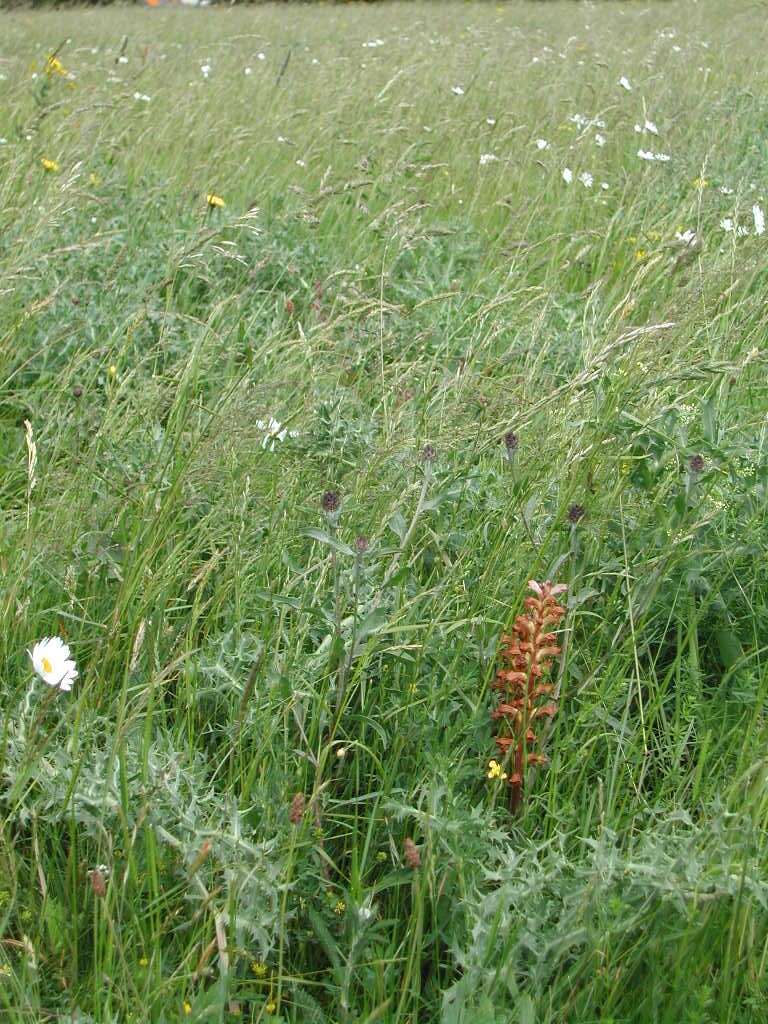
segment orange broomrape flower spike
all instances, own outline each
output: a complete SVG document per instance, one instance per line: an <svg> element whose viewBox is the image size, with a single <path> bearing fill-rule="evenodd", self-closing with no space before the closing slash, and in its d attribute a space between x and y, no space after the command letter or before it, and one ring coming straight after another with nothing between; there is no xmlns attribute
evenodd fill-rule
<svg viewBox="0 0 768 1024"><path fill-rule="evenodd" d="M552 629L566 613L565 608L558 604L556 598L567 590L566 584L539 583L531 579L528 585L536 596L525 598L525 613L516 618L511 635L502 635L501 659L504 665L498 672L492 687L499 692L499 703L491 712L492 721L497 722L499 731L495 741L501 758L511 758L507 780L511 788L510 805L514 813L521 807L527 767L547 764L545 754L530 749L539 741L536 732L537 723L554 715L557 710L555 703L542 701L552 693L553 685L543 681L541 677L551 670L554 660L562 653Z"/></svg>

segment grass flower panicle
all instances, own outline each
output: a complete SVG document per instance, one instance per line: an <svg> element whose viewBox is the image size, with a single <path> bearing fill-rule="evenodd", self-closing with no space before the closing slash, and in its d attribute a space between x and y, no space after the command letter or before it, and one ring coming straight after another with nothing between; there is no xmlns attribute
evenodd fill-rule
<svg viewBox="0 0 768 1024"><path fill-rule="evenodd" d="M499 704L491 711L491 718L500 728L495 740L501 759L510 763L511 771L507 774L498 762L491 760L488 773L489 778L506 778L511 790L510 804L512 812L518 812L522 803L526 772L529 767L545 765L547 759L543 753L532 749L538 742L537 727L541 720L552 717L557 709L551 698L554 688L552 684L542 681L561 651L551 630L565 614L565 609L555 599L567 590L566 584L540 583L532 579L528 585L535 594L525 599L526 612L516 618L511 635L503 635L501 656L504 666L497 673L493 688L499 692Z"/></svg>

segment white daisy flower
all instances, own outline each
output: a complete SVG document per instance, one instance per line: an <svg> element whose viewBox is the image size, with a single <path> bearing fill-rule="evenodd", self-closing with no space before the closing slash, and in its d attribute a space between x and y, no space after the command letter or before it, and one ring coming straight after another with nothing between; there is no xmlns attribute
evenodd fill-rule
<svg viewBox="0 0 768 1024"><path fill-rule="evenodd" d="M760 205L756 204L752 206L752 211L754 222L755 235L763 235L765 231L765 215Z"/></svg>
<svg viewBox="0 0 768 1024"><path fill-rule="evenodd" d="M36 643L28 653L32 661L34 669L40 677L47 685L56 687L63 691L70 691L74 681L78 676L74 660L70 659L70 648L59 636L44 638Z"/></svg>
<svg viewBox="0 0 768 1024"><path fill-rule="evenodd" d="M538 150L542 151L546 150L550 148L550 143L546 140L542 138L538 138L535 143Z"/></svg>
<svg viewBox="0 0 768 1024"><path fill-rule="evenodd" d="M566 184L571 184L573 180L573 174L570 168L565 167L562 172L562 177Z"/></svg>
<svg viewBox="0 0 768 1024"><path fill-rule="evenodd" d="M464 90L461 86L457 85L453 86L451 90L454 95L460 96L464 95Z"/></svg>
<svg viewBox="0 0 768 1024"><path fill-rule="evenodd" d="M486 118L486 123L490 126L495 126L496 124L496 118L490 116Z"/></svg>
<svg viewBox="0 0 768 1024"><path fill-rule="evenodd" d="M605 191L609 189L609 187L610 187L608 182L603 181L600 186L601 190Z"/></svg>
<svg viewBox="0 0 768 1024"><path fill-rule="evenodd" d="M485 166L490 163L498 161L498 157L491 153L484 153L480 155L479 160L480 166Z"/></svg>
<svg viewBox="0 0 768 1024"><path fill-rule="evenodd" d="M248 76L252 75L252 68L250 67L245 67L244 70L244 75Z"/></svg>
<svg viewBox="0 0 768 1024"><path fill-rule="evenodd" d="M594 138L595 144L599 147L605 146L606 142L606 137L600 132L596 133Z"/></svg>
<svg viewBox="0 0 768 1024"><path fill-rule="evenodd" d="M621 76L618 83L621 87L627 91L631 91L632 87L627 77L625 76Z"/></svg>
<svg viewBox="0 0 768 1024"><path fill-rule="evenodd" d="M593 175L586 171L579 174L578 179L581 184L586 188L591 188L593 184Z"/></svg>
<svg viewBox="0 0 768 1024"><path fill-rule="evenodd" d="M697 232L691 229L688 229L683 232L676 232L675 239L686 246L690 246L695 245L698 239Z"/></svg>

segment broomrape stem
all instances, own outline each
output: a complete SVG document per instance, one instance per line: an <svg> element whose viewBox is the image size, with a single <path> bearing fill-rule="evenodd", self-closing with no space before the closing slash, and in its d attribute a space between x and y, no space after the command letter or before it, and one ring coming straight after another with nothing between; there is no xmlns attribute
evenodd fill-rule
<svg viewBox="0 0 768 1024"><path fill-rule="evenodd" d="M526 612L516 618L511 635L502 636L502 661L507 665L498 671L493 688L499 692L499 704L491 713L492 719L499 723L499 733L495 739L502 761L512 756L511 774L507 774L496 762L491 762L489 778L507 778L510 788L510 809L513 814L519 813L523 802L526 773L529 768L546 764L547 759L540 749L540 738L537 734L537 722L550 719L558 710L550 698L554 688L552 684L543 680L561 651L551 630L565 614L565 609L557 603L556 597L567 590L566 584L539 583L531 579L528 586L537 595L525 599Z"/></svg>

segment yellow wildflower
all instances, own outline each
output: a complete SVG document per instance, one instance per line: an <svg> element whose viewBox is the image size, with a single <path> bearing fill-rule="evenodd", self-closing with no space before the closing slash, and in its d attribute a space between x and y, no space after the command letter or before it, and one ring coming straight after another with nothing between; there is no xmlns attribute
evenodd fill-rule
<svg viewBox="0 0 768 1024"><path fill-rule="evenodd" d="M642 249L638 249L635 253L634 257L636 262L640 262L646 259L648 255L646 251Z"/></svg>
<svg viewBox="0 0 768 1024"><path fill-rule="evenodd" d="M254 960L251 964L251 969L253 973L257 977L262 978L266 976L268 968L262 961Z"/></svg>
<svg viewBox="0 0 768 1024"><path fill-rule="evenodd" d="M108 368L108 374L110 378L115 378L117 374L117 368L114 364L110 364Z"/></svg>
<svg viewBox="0 0 768 1024"><path fill-rule="evenodd" d="M340 916L343 915L346 909L346 903L342 900L338 900L333 908L335 913Z"/></svg>
<svg viewBox="0 0 768 1024"><path fill-rule="evenodd" d="M692 182L693 187L697 190L701 191L707 187L709 183L708 180L702 177L696 177Z"/></svg>
<svg viewBox="0 0 768 1024"><path fill-rule="evenodd" d="M222 208L226 205L223 198L213 193L206 194L206 200L209 207L214 208Z"/></svg>
<svg viewBox="0 0 768 1024"><path fill-rule="evenodd" d="M183 1012L185 1016L190 1016L192 1013L192 1007L189 1001L185 1000L183 1004Z"/></svg>
<svg viewBox="0 0 768 1024"><path fill-rule="evenodd" d="M45 73L49 76L56 75L66 77L68 73L63 65L56 55L50 54L47 59L44 68Z"/></svg>
<svg viewBox="0 0 768 1024"><path fill-rule="evenodd" d="M89 183L95 187L101 184L101 179L99 175L93 172L89 176Z"/></svg>
<svg viewBox="0 0 768 1024"><path fill-rule="evenodd" d="M148 966L149 961L147 957L146 956L142 956L138 961L139 966L144 967Z"/></svg>
<svg viewBox="0 0 768 1024"><path fill-rule="evenodd" d="M272 1015L276 1013L276 1009L277 1009L275 1001L270 1000L264 1007L265 1011L268 1015Z"/></svg>
<svg viewBox="0 0 768 1024"><path fill-rule="evenodd" d="M489 763L488 769L487 778L492 779L499 779L504 780L508 777L506 772L504 772L502 766L497 761L492 759Z"/></svg>
<svg viewBox="0 0 768 1024"><path fill-rule="evenodd" d="M54 160L46 158L42 158L41 161L42 166L45 171L51 173L55 173L59 171L60 166L58 162Z"/></svg>

